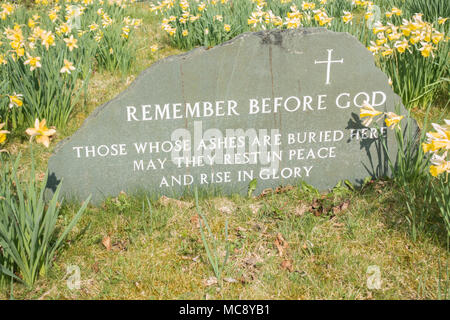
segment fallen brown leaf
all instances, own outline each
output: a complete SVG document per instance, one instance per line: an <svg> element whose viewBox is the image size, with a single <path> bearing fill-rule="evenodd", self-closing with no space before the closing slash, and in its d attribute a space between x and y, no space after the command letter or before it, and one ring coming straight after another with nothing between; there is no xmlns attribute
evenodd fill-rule
<svg viewBox="0 0 450 320"><path fill-rule="evenodd" d="M275 189L275 193L279 194L280 193L285 193L294 189L295 187L291 185L288 185L283 187L281 186L280 186Z"/></svg>
<svg viewBox="0 0 450 320"><path fill-rule="evenodd" d="M289 272L293 272L293 270L292 261L290 260L283 260L281 264L281 268L284 270L288 270Z"/></svg>
<svg viewBox="0 0 450 320"><path fill-rule="evenodd" d="M278 251L280 257L282 257L285 251L288 247L288 243L286 242L281 234L282 233L278 233L276 238L275 241L275 245Z"/></svg>
<svg viewBox="0 0 450 320"><path fill-rule="evenodd" d="M347 200L341 203L342 204L337 205L332 208L333 214L337 214L343 211L347 210L350 203L350 200Z"/></svg>
<svg viewBox="0 0 450 320"><path fill-rule="evenodd" d="M196 214L192 216L190 220L192 224L193 224L198 228L200 227L199 220L199 216L200 215Z"/></svg>
<svg viewBox="0 0 450 320"><path fill-rule="evenodd" d="M317 199L315 199L312 204L311 207L312 210L314 215L317 216L319 216L323 214L325 210L321 202Z"/></svg>
<svg viewBox="0 0 450 320"><path fill-rule="evenodd" d="M109 251L110 251L112 247L111 240L110 236L105 236L102 241L102 243L108 252Z"/></svg>
<svg viewBox="0 0 450 320"><path fill-rule="evenodd" d="M97 260L92 266L92 271L93 269L94 273L98 273L99 271L99 263Z"/></svg>
<svg viewBox="0 0 450 320"><path fill-rule="evenodd" d="M267 188L265 189L264 189L258 197L258 198L262 198L268 195L272 194L273 190L271 188Z"/></svg>

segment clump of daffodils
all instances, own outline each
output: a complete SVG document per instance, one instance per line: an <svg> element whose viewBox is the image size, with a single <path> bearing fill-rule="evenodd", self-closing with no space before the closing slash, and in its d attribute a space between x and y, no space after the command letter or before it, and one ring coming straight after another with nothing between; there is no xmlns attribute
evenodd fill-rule
<svg viewBox="0 0 450 320"><path fill-rule="evenodd" d="M72 110L68 105L74 101L65 95L77 96L69 90L54 90L63 80L68 89L73 83L86 77L86 62L95 57L99 65L106 68L119 68L121 59L130 59L132 49L129 45L133 32L142 25L142 19L125 16L124 7L135 0L67 0L62 2L57 0L35 0L35 5L25 9L18 3L0 1L0 79L5 79L9 76L8 86L0 86L0 119L14 119L6 125L20 126L24 114L47 114L47 120L53 122L57 119L69 119L60 115L61 110ZM40 109L48 108L51 103L56 105L48 114ZM58 120L57 126L63 125L65 120ZM33 86L34 81L38 83L40 88ZM24 100L28 105L23 108ZM112 53L107 57L106 52ZM46 90L52 93L47 94Z"/></svg>
<svg viewBox="0 0 450 320"><path fill-rule="evenodd" d="M414 15L411 19L403 19L401 24L396 24L389 20L393 17L402 15L402 11L394 6L391 11L386 13L388 20L385 24L379 21L374 24L372 31L377 39L371 42L368 48L374 55L380 54L384 57L392 57L397 51L399 54L412 53L416 50L419 51L424 58L434 57L435 53L438 49L440 44L445 41L445 34L437 29L433 24L423 21L422 14L418 13ZM440 18L438 24L444 24L446 20Z"/></svg>
<svg viewBox="0 0 450 320"><path fill-rule="evenodd" d="M431 161L430 172L434 177L444 173L450 174L450 157L449 153L450 147L450 120L445 119L445 124L441 125L434 123L432 124L434 131L427 132L427 141L422 144L422 146L424 153L432 153Z"/></svg>

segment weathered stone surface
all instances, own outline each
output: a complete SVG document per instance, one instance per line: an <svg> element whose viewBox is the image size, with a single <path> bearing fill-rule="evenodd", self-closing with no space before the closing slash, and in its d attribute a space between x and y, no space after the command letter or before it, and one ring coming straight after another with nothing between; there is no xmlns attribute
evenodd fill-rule
<svg viewBox="0 0 450 320"><path fill-rule="evenodd" d="M222 45L209 49L199 48L182 55L170 57L156 63L142 73L127 90L95 111L74 135L60 143L49 162L50 191L63 179L62 192L68 198L84 199L91 193L95 202L123 191L128 193L143 192L159 195L176 196L195 186L208 191L219 190L225 193L246 193L250 179L256 178L259 182L255 194L266 188L298 183L301 179L320 189L332 188L337 182L346 179L358 185L365 177L384 175L388 169L386 156L377 140L362 124L359 118L359 107L367 98L379 111L395 111L399 105L402 114L406 113L398 96L393 93L386 76L375 66L371 53L351 35L318 29L271 31L244 34ZM384 128L391 156L395 158L396 148L393 132ZM176 152L169 150L171 144L176 151L178 144L183 146L183 150ZM225 149L218 146L226 138ZM144 153L138 153L138 145L145 149ZM272 161L266 161L268 151ZM192 161L187 163L182 158Z"/></svg>

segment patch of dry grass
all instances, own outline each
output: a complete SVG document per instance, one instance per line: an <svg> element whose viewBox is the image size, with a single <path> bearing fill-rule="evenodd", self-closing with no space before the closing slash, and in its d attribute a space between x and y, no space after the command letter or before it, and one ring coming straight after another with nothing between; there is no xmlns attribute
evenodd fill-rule
<svg viewBox="0 0 450 320"><path fill-rule="evenodd" d="M321 299L433 299L448 297L448 250L439 233L423 233L420 241L412 242L404 222L404 212L395 195L398 191L386 184L381 195L376 187L370 187L361 193L339 190L326 195L332 206L347 202L349 206L340 211L326 210L318 216L311 205L318 196L297 187L284 193L249 199L238 196L200 200L200 206L211 227L213 235L221 244L218 249L219 255L225 256L224 222L229 222L230 257L224 271L222 283L208 285L208 280L215 275L208 261L199 230L199 218L193 205L181 206L153 201L151 214L147 205L142 212L143 199L124 195L108 200L100 207L91 207L75 230L67 247L58 257L50 275L38 282L36 289L29 291L17 284L14 289L15 298L35 299L43 296L47 299ZM79 265L81 272L81 290L69 290L66 284L66 269L68 265ZM368 266L378 266L381 272L381 290L367 288ZM65 208L66 218L74 214L76 206ZM110 250L102 243L106 236L112 240ZM280 236L283 241L281 253L277 242ZM192 204L192 199L184 199Z"/></svg>

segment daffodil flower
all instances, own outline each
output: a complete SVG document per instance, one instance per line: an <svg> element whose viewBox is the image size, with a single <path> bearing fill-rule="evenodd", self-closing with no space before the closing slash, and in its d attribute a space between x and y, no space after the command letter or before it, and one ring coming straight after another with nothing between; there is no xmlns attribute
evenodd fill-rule
<svg viewBox="0 0 450 320"><path fill-rule="evenodd" d="M402 14L402 10L396 7L393 7L391 11L391 13L397 15L397 16L401 16Z"/></svg>
<svg viewBox="0 0 450 320"><path fill-rule="evenodd" d="M435 153L432 157L430 161L432 164L430 167L430 172L432 176L436 177L440 174L445 172L450 173L450 161L446 160L447 156L447 152L443 153L445 154L439 155Z"/></svg>
<svg viewBox="0 0 450 320"><path fill-rule="evenodd" d="M6 65L7 63L7 59L6 61L5 55L1 54L0 55L0 65Z"/></svg>
<svg viewBox="0 0 450 320"><path fill-rule="evenodd" d="M302 10L311 10L315 9L316 4L312 2L307 2L303 1L302 6Z"/></svg>
<svg viewBox="0 0 450 320"><path fill-rule="evenodd" d="M422 47L417 50L421 51L422 56L426 58L429 57L430 53L434 58L434 55L433 50L435 49L432 45L431 43L423 42L421 42Z"/></svg>
<svg viewBox="0 0 450 320"><path fill-rule="evenodd" d="M403 53L407 50L410 51L409 47L409 43L408 40L404 39L401 41L396 41L394 45L394 46L397 50L399 53Z"/></svg>
<svg viewBox="0 0 450 320"><path fill-rule="evenodd" d="M400 116L392 112L387 112L386 114L387 118L385 120L386 125L392 129L405 117L401 116Z"/></svg>
<svg viewBox="0 0 450 320"><path fill-rule="evenodd" d="M380 32L384 32L387 28L387 27L383 25L380 21L377 21L374 25L372 30L374 34L378 34Z"/></svg>
<svg viewBox="0 0 450 320"><path fill-rule="evenodd" d="M370 41L370 45L371 44L367 49L373 53L373 55L377 54L380 50L382 47L378 45L373 41Z"/></svg>
<svg viewBox="0 0 450 320"><path fill-rule="evenodd" d="M28 52L26 53L28 58L24 63L26 65L30 65L30 71L32 71L36 69L41 67L41 63L40 62L41 58L37 56L36 57L32 57Z"/></svg>
<svg viewBox="0 0 450 320"><path fill-rule="evenodd" d="M432 36L431 38L432 42L436 45L441 41L442 41L444 37L444 33L443 33L436 31Z"/></svg>
<svg viewBox="0 0 450 320"><path fill-rule="evenodd" d="M21 94L16 94L15 91L13 95L8 95L9 99L10 99L9 108L13 108L14 106L19 107L21 107L23 104L22 97L24 96Z"/></svg>
<svg viewBox="0 0 450 320"><path fill-rule="evenodd" d="M445 23L449 18L448 17L446 18L439 17L438 20L438 24L441 25Z"/></svg>
<svg viewBox="0 0 450 320"><path fill-rule="evenodd" d="M375 110L367 101L365 102L364 102L360 110L360 118L368 117L363 122L364 127L365 126L369 126L373 120L373 118L377 116L382 114L382 112Z"/></svg>
<svg viewBox="0 0 450 320"><path fill-rule="evenodd" d="M352 24L353 16L353 14L352 13L347 11L343 11L344 15L343 17L342 15L342 18L345 24L349 24L348 23Z"/></svg>
<svg viewBox="0 0 450 320"><path fill-rule="evenodd" d="M69 38L65 38L64 41L69 49L69 51L71 51L75 48L78 48L77 43L78 40L73 37L73 35L72 34Z"/></svg>
<svg viewBox="0 0 450 320"><path fill-rule="evenodd" d="M60 71L60 73L66 73L70 74L71 72L71 71L75 70L75 68L71 62L65 59L64 60L64 65Z"/></svg>
<svg viewBox="0 0 450 320"><path fill-rule="evenodd" d="M1 130L5 125L5 123L0 123L0 144L4 143L6 139L6 134L9 134L10 132L6 130Z"/></svg>
<svg viewBox="0 0 450 320"><path fill-rule="evenodd" d="M48 129L46 125L46 120L39 121L39 119L36 119L34 128L27 128L26 133L30 136L30 140L34 137L36 137L36 142L39 143L43 144L44 146L48 148L50 143L50 136L54 135L57 131L54 129Z"/></svg>
<svg viewBox="0 0 450 320"><path fill-rule="evenodd" d="M385 44L383 48L383 49L382 53L381 53L383 57L386 57L392 55L394 52L394 50L387 45Z"/></svg>
<svg viewBox="0 0 450 320"><path fill-rule="evenodd" d="M54 40L55 40L54 36L51 31L47 31L49 32L44 32L41 34L42 44L43 45L47 48L45 49L48 50L49 48L49 46L53 46L55 45Z"/></svg>

